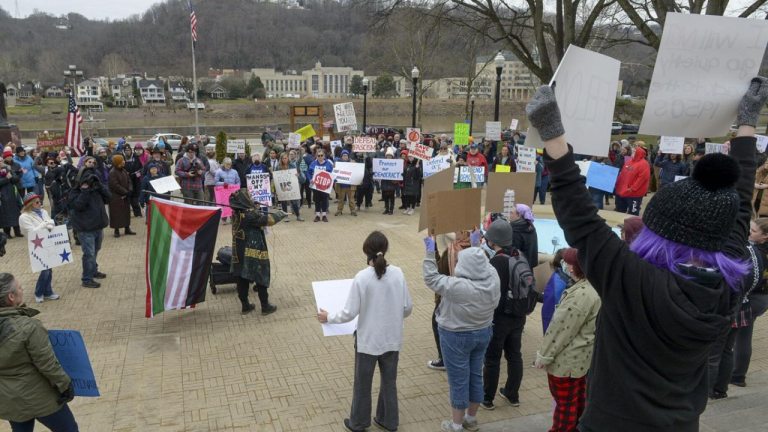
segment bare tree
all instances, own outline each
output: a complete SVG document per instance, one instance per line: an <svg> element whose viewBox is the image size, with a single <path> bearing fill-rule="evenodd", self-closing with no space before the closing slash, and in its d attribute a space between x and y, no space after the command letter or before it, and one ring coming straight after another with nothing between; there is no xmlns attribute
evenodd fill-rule
<svg viewBox="0 0 768 432"><path fill-rule="evenodd" d="M129 66L123 59L121 56L115 53L110 53L103 57L99 69L103 74L109 78L115 78L118 74L122 72L126 72Z"/></svg>

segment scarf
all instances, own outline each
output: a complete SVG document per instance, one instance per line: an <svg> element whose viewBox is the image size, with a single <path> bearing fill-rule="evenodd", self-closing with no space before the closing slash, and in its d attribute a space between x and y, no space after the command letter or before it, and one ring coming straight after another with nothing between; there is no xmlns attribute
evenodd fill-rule
<svg viewBox="0 0 768 432"><path fill-rule="evenodd" d="M457 264L459 252L470 247L471 246L469 233L462 231L456 233L455 237L456 239L448 245L448 261L450 276L454 276L454 271Z"/></svg>
<svg viewBox="0 0 768 432"><path fill-rule="evenodd" d="M42 211L37 209L33 209L32 211L42 220L44 220L43 217Z"/></svg>

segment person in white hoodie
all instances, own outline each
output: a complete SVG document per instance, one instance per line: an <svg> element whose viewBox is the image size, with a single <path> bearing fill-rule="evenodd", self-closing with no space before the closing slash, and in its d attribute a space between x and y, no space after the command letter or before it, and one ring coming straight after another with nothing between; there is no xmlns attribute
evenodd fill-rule
<svg viewBox="0 0 768 432"><path fill-rule="evenodd" d="M448 377L452 410L452 420L443 420L441 427L443 431L459 431L463 428L474 432L479 429L475 416L484 397L482 373L484 355L491 339L493 315L500 298L500 278L480 246L479 229L470 234L471 247L459 252L453 277L439 274L435 257L435 238L430 236L424 239L427 253L423 263L423 278L427 287L441 296L441 302L436 312L436 316L443 359Z"/></svg>
<svg viewBox="0 0 768 432"><path fill-rule="evenodd" d="M404 318L410 315L413 307L403 272L399 267L388 265L385 256L388 250L388 241L385 235L379 231L373 231L363 243L363 251L367 258L368 267L356 274L344 310L330 314L321 308L317 316L319 322L337 324L348 322L358 317L355 345L355 374L350 418L344 419L343 424L348 431L361 432L371 425L371 389L375 366L379 365L381 380L376 416L372 422L387 431L396 431L399 424L399 417L396 382L399 352L402 348Z"/></svg>
<svg viewBox="0 0 768 432"><path fill-rule="evenodd" d="M51 231L55 226L54 222L50 217L47 211L42 208L42 197L32 192L28 192L24 198L23 203L23 208L19 220L19 225L27 237L31 237L32 232L45 228ZM46 299L55 300L60 297L52 291L52 269L42 270L39 276L35 289L35 298L37 303L41 303Z"/></svg>

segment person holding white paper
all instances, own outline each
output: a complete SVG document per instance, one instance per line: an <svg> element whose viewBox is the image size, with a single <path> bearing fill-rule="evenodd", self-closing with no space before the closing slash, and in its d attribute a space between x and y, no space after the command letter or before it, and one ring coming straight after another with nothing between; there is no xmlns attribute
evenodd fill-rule
<svg viewBox="0 0 768 432"><path fill-rule="evenodd" d="M655 166L662 168L660 175L661 181L661 188L675 182L675 176L688 176L688 167L681 159L681 155L677 154L672 154L666 155L660 150L659 150L654 162Z"/></svg>
<svg viewBox="0 0 768 432"><path fill-rule="evenodd" d="M320 323L342 324L358 318L358 326L355 335L355 374L350 418L344 419L343 426L351 432L362 432L371 425L371 388L375 367L378 362L381 378L381 382L376 415L372 421L385 430L396 431L399 424L399 416L397 394L397 373L399 352L402 348L404 319L410 315L413 307L403 271L398 267L388 264L385 256L388 250L388 238L379 231L374 231L367 238L362 247L367 259L367 267L356 274L344 309L330 314L321 308L316 317Z"/></svg>
<svg viewBox="0 0 768 432"><path fill-rule="evenodd" d="M23 201L24 205L19 218L19 225L21 229L27 237L31 238L33 232L46 228L51 232L56 224L50 217L47 211L43 208L42 201L42 197L30 191L25 197ZM41 303L46 299L55 300L60 296L54 293L51 285L52 281L52 269L47 269L40 272L35 289L35 298L37 303Z"/></svg>

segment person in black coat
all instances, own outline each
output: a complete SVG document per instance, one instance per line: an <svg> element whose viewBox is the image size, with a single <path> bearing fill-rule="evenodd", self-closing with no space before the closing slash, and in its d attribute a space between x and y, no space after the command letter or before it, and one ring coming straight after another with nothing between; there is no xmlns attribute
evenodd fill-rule
<svg viewBox="0 0 768 432"><path fill-rule="evenodd" d="M90 174L81 178L79 188L74 189L70 192L69 203L71 213L73 229L77 231L77 235L82 247L82 286L88 288L99 288L100 284L93 279L105 278L106 274L99 272L97 259L103 238L103 229L109 225L109 219L105 207L105 203L110 201L111 195L106 185L101 183L96 175Z"/></svg>
<svg viewBox="0 0 768 432"><path fill-rule="evenodd" d="M141 177L143 178L149 176L148 166L152 163L156 164L158 168L158 173L161 177L171 175L173 173L169 164L165 159L165 154L164 150L155 146L151 152L151 158L147 160L147 164L143 165L141 171Z"/></svg>
<svg viewBox="0 0 768 432"><path fill-rule="evenodd" d="M517 204L512 210L509 216L509 220L513 230L513 239L512 248L521 251L533 269L538 264L538 241L536 229L533 224L534 218L533 213L529 206L522 204Z"/></svg>
<svg viewBox="0 0 768 432"><path fill-rule="evenodd" d="M8 237L11 238L11 227L16 237L24 237L20 229L19 220L21 205L17 188L20 184L21 180L21 168L17 163L13 162L13 155L9 150L3 154L4 158L0 163L0 226Z"/></svg>
<svg viewBox="0 0 768 432"><path fill-rule="evenodd" d="M141 217L142 215L141 208L139 202L139 197L141 189L141 174L143 166L139 158L133 155L133 150L127 142L123 144L124 169L128 174L132 189L129 196L131 208L135 217Z"/></svg>
<svg viewBox="0 0 768 432"><path fill-rule="evenodd" d="M422 168L418 160L412 156L408 156L404 162L405 164L403 176L403 205L405 206L405 210L404 214L413 215L416 204L417 198L420 194L421 188L421 181L423 174ZM402 154L408 154L408 150L404 150Z"/></svg>
<svg viewBox="0 0 768 432"><path fill-rule="evenodd" d="M367 212L370 207L372 207L372 197L374 186L372 178L373 177L372 158L368 156L373 153L357 153L355 162L364 164L364 175L361 184L357 186L356 193L356 205L359 210L361 207L365 199L365 211Z"/></svg>
<svg viewBox="0 0 768 432"><path fill-rule="evenodd" d="M247 185L246 176L249 172L252 164L245 153L238 153L237 158L233 161L232 167L238 174L240 178L240 184L244 186Z"/></svg>

